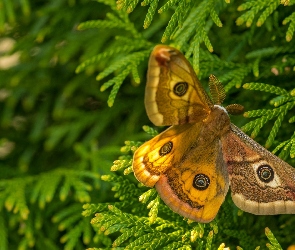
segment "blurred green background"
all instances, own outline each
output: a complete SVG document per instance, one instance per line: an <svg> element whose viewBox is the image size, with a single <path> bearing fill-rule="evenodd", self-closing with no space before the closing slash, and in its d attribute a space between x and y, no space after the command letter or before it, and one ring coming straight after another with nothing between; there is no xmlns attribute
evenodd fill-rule
<svg viewBox="0 0 295 250"><path fill-rule="evenodd" d="M287 1L285 6L278 1L217 1L158 1L142 1L150 7L140 7L140 1L118 1L118 7L113 0L47 1L0 1L0 249L83 249L96 246L109 248L116 236L100 237L90 223L91 217L82 217L82 204L87 203L112 203L117 200L111 190L112 185L101 180L101 175L109 174L114 161L121 155L120 148L127 141L143 141L150 138L142 129L142 125L152 125L146 116L143 101L148 56L153 46L164 40L186 52L205 88L209 74L214 73L225 85L227 95L226 104L237 103L244 105L246 110L263 109L273 109L288 102L295 102L291 91L294 87L295 49L293 35L295 24L293 1ZM272 225L284 249L295 243L294 233L291 229L295 222L293 215L277 216L270 224L261 217L252 235L247 238L257 217L244 217L243 232L231 224L232 228L220 226L223 233L213 240L212 249L217 248L224 240L227 245L265 244L264 227ZM286 147L279 155L291 163L295 153L292 135L294 131L293 121L294 113L293 105L281 116L268 117L264 122L253 123L246 129L253 130L258 142L264 145L266 140L271 149L283 142ZM270 91L268 87L258 87L259 92L238 88L248 82L266 83L285 89L290 95L282 95L280 91ZM247 122L242 116L231 119L240 127ZM156 11L166 4L166 8L160 16ZM136 185L136 181L131 175L124 177ZM205 245L198 247L192 243L193 249L204 249ZM238 223L235 217L230 223ZM242 4L249 4L241 9ZM123 176L121 171L116 176ZM254 232L259 232L256 238Z"/></svg>

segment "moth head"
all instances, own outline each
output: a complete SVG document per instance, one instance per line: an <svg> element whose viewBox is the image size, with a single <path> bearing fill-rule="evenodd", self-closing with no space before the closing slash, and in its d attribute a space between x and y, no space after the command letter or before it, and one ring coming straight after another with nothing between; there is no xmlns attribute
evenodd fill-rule
<svg viewBox="0 0 295 250"><path fill-rule="evenodd" d="M217 78L216 76L212 75L210 75L209 78L209 83L210 93L214 104L221 105L224 100L226 96L224 88L222 84ZM228 113L232 115L239 115L243 113L244 112L244 108L242 105L238 104L231 104L225 107L225 108Z"/></svg>

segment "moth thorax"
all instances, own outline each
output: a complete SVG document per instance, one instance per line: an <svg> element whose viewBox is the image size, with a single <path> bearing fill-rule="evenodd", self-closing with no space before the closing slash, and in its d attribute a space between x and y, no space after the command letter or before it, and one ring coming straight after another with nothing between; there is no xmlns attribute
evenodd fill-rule
<svg viewBox="0 0 295 250"><path fill-rule="evenodd" d="M221 135L225 133L230 130L230 119L226 110L224 107L218 105L214 105L213 109L208 118L204 121L208 130L212 131L213 133L217 135Z"/></svg>

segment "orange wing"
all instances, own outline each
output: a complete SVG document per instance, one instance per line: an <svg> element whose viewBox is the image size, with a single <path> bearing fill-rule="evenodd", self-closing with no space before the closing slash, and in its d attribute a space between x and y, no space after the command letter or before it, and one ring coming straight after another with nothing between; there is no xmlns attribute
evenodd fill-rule
<svg viewBox="0 0 295 250"><path fill-rule="evenodd" d="M209 222L215 217L227 193L229 180L227 170L222 157L221 144L219 138L214 138L207 135L204 128L204 123L178 125L173 126L151 140L145 143L135 152L133 160L133 168L136 178L145 185L151 187L155 186L162 200L174 211L187 218L200 222Z"/></svg>
<svg viewBox="0 0 295 250"><path fill-rule="evenodd" d="M136 178L145 185L151 187L155 186L162 199L171 209L187 218L200 222L208 222L215 218L228 190L228 175L222 156L220 140L216 134L207 132L208 126L204 127L205 121L210 123L210 114L213 114L213 104L201 85L188 61L178 50L168 46L158 45L154 49L150 57L145 97L145 107L150 120L156 125L174 125L159 135L139 147L133 157L133 168Z"/></svg>
<svg viewBox="0 0 295 250"><path fill-rule="evenodd" d="M173 125L198 122L206 118L210 112L213 105L207 94L204 90L188 60L179 51L171 47L164 45L159 45L154 48L151 54L149 62L145 95L145 106L149 118L156 126L167 125Z"/></svg>

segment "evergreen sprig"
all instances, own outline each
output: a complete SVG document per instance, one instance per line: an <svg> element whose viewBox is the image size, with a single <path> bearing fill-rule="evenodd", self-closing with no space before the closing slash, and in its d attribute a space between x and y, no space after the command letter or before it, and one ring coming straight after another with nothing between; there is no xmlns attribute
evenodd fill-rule
<svg viewBox="0 0 295 250"><path fill-rule="evenodd" d="M123 44L121 45L123 46L114 46L110 48L108 48L102 53L98 55L96 55L82 62L76 69L76 73L79 73L86 69L89 65L93 65L98 63L103 60L110 58L115 57L121 54L126 54L126 55L131 52L143 48L149 44L146 41L142 40L137 40L134 44L134 40L129 38L117 36L116 40Z"/></svg>
<svg viewBox="0 0 295 250"><path fill-rule="evenodd" d="M152 49L144 50L141 49L152 46L151 43L147 42L135 28L133 23L129 19L127 14L115 8L114 2L110 1L101 1L102 2L109 5L115 12L117 16L111 13L107 13L107 20L94 20L81 23L77 28L81 30L92 28L106 29L110 28L123 29L130 32L131 38L118 36L114 44L113 44L102 53L92 57L84 61L77 67L76 72L78 73L86 69L87 67L101 62L101 60L110 61L110 65L97 75L96 79L101 80L113 73L115 73L114 77L106 82L101 87L101 91L105 91L109 87L113 86L113 87L109 96L108 103L109 107L113 106L115 98L123 82L129 74L132 76L135 83L140 84L140 79L138 71L138 67L142 60L146 59ZM138 1L128 2L130 3L122 3L122 6L129 6L128 8L132 11Z"/></svg>
<svg viewBox="0 0 295 250"><path fill-rule="evenodd" d="M270 244L268 243L265 245L271 250L282 250L282 247L281 246L269 228L265 228L265 233L270 242Z"/></svg>
<svg viewBox="0 0 295 250"><path fill-rule="evenodd" d="M198 75L199 71L199 47L203 42L211 53L213 48L208 36L208 27L206 27L208 20L212 20L218 27L222 27L222 23L217 13L220 11L220 6L224 6L224 1L204 0L196 6L195 1L177 0L179 1L171 0L165 3L158 11L160 14L174 7L175 11L170 20L162 36L162 42L169 40L174 40L177 47L182 47L189 42L189 46L187 54L188 58L193 53L193 66ZM150 5L144 23L144 28L148 28L151 23L158 5L159 0L148 1L146 0L141 3L142 6ZM134 10L139 1L119 0L117 3L119 9L124 9L129 13Z"/></svg>
<svg viewBox="0 0 295 250"><path fill-rule="evenodd" d="M78 171L60 168L50 172L41 174L37 176L33 176L0 181L0 203L2 212L5 206L7 211L13 213L15 222L19 216L22 219L23 229L18 232L23 238L19 245L25 248L34 246L37 242L37 237L44 237L36 232L35 228L41 228L43 224L42 211L55 197L59 190L59 198L62 203L71 195L81 202L90 201L89 192L93 189L83 178L97 179L98 175L85 171ZM60 222L60 230L66 230L69 232L60 239L70 248L67 249L73 249L80 234L85 234L85 241L90 241L90 234L89 221L82 217L77 211L82 211L81 204L74 204L56 214L53 218L54 223ZM29 202L32 204L38 202L38 207L42 210L33 210ZM25 192L29 189L33 190L29 195ZM0 231L4 232L2 227ZM1 222L0 226L4 226ZM74 192L70 194L73 190Z"/></svg>
<svg viewBox="0 0 295 250"><path fill-rule="evenodd" d="M262 91L278 95L278 97L274 98L270 103L276 107L272 109L262 109L245 112L244 115L246 117L259 117L243 126L244 131L252 131L251 135L253 138L257 136L263 126L269 121L275 118L276 119L266 142L266 147L270 147L273 143L282 124L282 122L286 115L295 105L295 99L290 92L280 87L262 83L247 83L242 86L246 89ZM281 144L280 148L283 146Z"/></svg>
<svg viewBox="0 0 295 250"><path fill-rule="evenodd" d="M248 10L246 12L239 17L236 21L237 25L241 25L245 22L247 27L250 27L255 18L259 15L259 17L255 25L260 26L265 22L266 18L272 14L280 4L280 0L262 1L256 1L252 0L254 1L249 1L240 5L238 8L239 12L240 11Z"/></svg>
<svg viewBox="0 0 295 250"><path fill-rule="evenodd" d="M280 150L281 150L280 154L279 155L281 158L286 159L288 155L289 154L291 158L294 158L295 156L295 131L294 133L291 137L291 138L279 144L273 151L274 154Z"/></svg>
<svg viewBox="0 0 295 250"><path fill-rule="evenodd" d="M108 104L111 108L112 104L113 106L114 100L123 81L130 73L133 73L133 78L137 84L138 82L139 84L140 80L138 76L138 73L133 72L137 72L137 68L139 64L142 60L146 59L150 53L151 50L144 50L146 51L136 52L132 53L134 54L126 55L126 56L119 59L114 63L102 71L95 79L100 80L104 78L110 74L118 70L122 71L116 76L112 79L104 83L101 87L101 91L103 91L110 87L110 86L114 85L109 97L108 102Z"/></svg>
<svg viewBox="0 0 295 250"><path fill-rule="evenodd" d="M211 15L211 19L213 17L217 26L221 27L222 26L221 22L218 17L216 12L214 9L214 5L215 1L202 1L198 6L192 9L189 15L186 19L184 23L173 35L173 37L169 34L173 34L166 29L163 37L171 36L170 39L175 39L175 43L180 47L184 46L185 44L189 43L189 46L186 55L188 58L193 53L193 58L192 63L193 67L197 74L199 73L199 68L200 46L203 41L207 48L211 52L213 52L213 46L212 46L207 33L206 29L205 31L207 18ZM193 21L197 15L198 17L197 21Z"/></svg>
<svg viewBox="0 0 295 250"><path fill-rule="evenodd" d="M292 45L286 45L288 46L276 47L269 47L261 49L250 51L246 56L246 58L250 59L255 58L272 57L277 56L281 54L288 53L294 53L295 49Z"/></svg>
<svg viewBox="0 0 295 250"><path fill-rule="evenodd" d="M27 200L29 199L31 203L36 203L38 200L38 206L42 209L47 205L45 204L51 202L60 186L58 185L62 185L59 191L59 197L61 201L65 201L71 190L73 188L75 198L81 202L85 202L90 200L89 193L93 188L81 178L88 178L95 179L99 178L99 175L85 171L64 169L60 168L48 173L41 174L37 176L24 178L17 178L6 180L0 180L1 192L1 199L0 203L3 208L4 205L6 209L20 215L25 221L28 217L29 213ZM34 188L28 198L25 190L34 183Z"/></svg>
<svg viewBox="0 0 295 250"><path fill-rule="evenodd" d="M148 11L145 18L143 26L146 30L150 25L156 12L158 5L159 1L157 0L145 0L140 4L143 6L151 5L150 6L148 9Z"/></svg>
<svg viewBox="0 0 295 250"><path fill-rule="evenodd" d="M93 235L93 230L89 218L85 218L85 217L81 215L82 209L81 204L74 204L59 211L53 216L52 220L54 223L58 223L58 227L60 231L65 231L65 233L60 239L62 243L65 243L65 249L73 249L77 246L77 242L78 238L82 237L84 243L87 244L92 241Z"/></svg>
<svg viewBox="0 0 295 250"><path fill-rule="evenodd" d="M293 12L290 16L286 17L283 21L283 23L285 26L288 22L289 24L289 25L288 29L286 33L286 39L289 43L292 40L295 28L295 12Z"/></svg>
<svg viewBox="0 0 295 250"><path fill-rule="evenodd" d="M204 235L208 234L206 242L206 247L211 248L212 240L214 236L214 230L205 228L200 224L188 226L185 226L185 224L166 220L157 217L155 221L151 224L148 218L138 217L130 213L124 212L115 206L109 205L107 210L96 213L95 217L91 220L92 225L100 231L107 235L120 232L120 236L117 237L112 244L112 247L123 247L127 249L181 249L190 248L192 243L194 245L204 244L202 238Z"/></svg>
<svg viewBox="0 0 295 250"><path fill-rule="evenodd" d="M13 1L1 1L0 20L0 33L4 34L6 30L7 32L7 23L14 26L17 22L17 16L18 14L17 9L21 8L22 15L27 19L28 19L31 13L31 9L30 2L27 0L23 0L17 3L16 5Z"/></svg>

